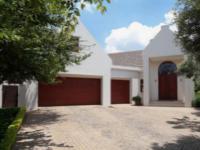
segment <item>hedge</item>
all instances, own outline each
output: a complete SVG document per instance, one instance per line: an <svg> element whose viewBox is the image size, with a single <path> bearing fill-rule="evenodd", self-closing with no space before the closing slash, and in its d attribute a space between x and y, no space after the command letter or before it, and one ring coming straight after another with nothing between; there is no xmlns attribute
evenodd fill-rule
<svg viewBox="0 0 200 150"><path fill-rule="evenodd" d="M200 91L199 91L195 93L195 98L192 102L192 106L195 107L200 107Z"/></svg>
<svg viewBox="0 0 200 150"><path fill-rule="evenodd" d="M19 112L19 108L0 108L0 144L3 138L4 139L6 132L7 129L9 125L13 122L16 117L17 113Z"/></svg>
<svg viewBox="0 0 200 150"><path fill-rule="evenodd" d="M7 131L6 129L6 133L4 139L3 138L0 144L0 150L9 150L11 149L13 144L15 143L16 139L17 133L20 128L24 118L26 110L25 108L20 108L18 113L17 113L16 117L13 122L9 125Z"/></svg>

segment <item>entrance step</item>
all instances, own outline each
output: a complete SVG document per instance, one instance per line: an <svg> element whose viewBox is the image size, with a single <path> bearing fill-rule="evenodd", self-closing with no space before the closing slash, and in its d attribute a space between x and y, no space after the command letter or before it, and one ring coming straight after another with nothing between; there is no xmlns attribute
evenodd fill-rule
<svg viewBox="0 0 200 150"><path fill-rule="evenodd" d="M184 107L184 103L181 101L151 101L150 104L150 106L165 107Z"/></svg>

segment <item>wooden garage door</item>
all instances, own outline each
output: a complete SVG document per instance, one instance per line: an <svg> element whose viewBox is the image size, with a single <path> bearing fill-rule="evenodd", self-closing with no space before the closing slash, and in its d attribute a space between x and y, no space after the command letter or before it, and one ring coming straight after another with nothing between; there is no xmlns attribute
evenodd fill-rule
<svg viewBox="0 0 200 150"><path fill-rule="evenodd" d="M62 82L51 85L45 84L39 84L39 106L55 106L74 105L93 105L100 104L101 96L101 80L99 79L78 78L60 78L58 79Z"/></svg>
<svg viewBox="0 0 200 150"><path fill-rule="evenodd" d="M112 80L111 83L111 92L112 92L111 94L112 104L117 104L130 103L130 81L128 80Z"/></svg>
<svg viewBox="0 0 200 150"><path fill-rule="evenodd" d="M18 101L18 86L7 85L3 85L3 102L2 107L17 107Z"/></svg>

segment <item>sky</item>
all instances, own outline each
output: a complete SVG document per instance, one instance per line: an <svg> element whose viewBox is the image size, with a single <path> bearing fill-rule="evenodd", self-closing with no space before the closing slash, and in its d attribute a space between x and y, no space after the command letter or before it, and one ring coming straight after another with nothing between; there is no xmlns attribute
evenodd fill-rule
<svg viewBox="0 0 200 150"><path fill-rule="evenodd" d="M112 0L110 4L107 5L107 9L108 9L106 13L102 15L100 12L96 11L95 6L91 5L87 5L86 9L81 12L81 20L100 45L105 51L109 53L136 50L140 50L144 49L151 39L159 32L162 25L169 24L173 21L174 16L173 13L173 9L175 5L176 0ZM170 27L174 30L175 30L175 27Z"/></svg>

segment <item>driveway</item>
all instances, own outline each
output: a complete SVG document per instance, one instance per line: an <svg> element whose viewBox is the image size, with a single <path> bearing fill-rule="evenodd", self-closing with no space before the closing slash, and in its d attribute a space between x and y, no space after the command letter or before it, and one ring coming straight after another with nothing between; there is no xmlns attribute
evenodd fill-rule
<svg viewBox="0 0 200 150"><path fill-rule="evenodd" d="M24 124L19 133L17 139L14 149L25 150L82 150L200 150L200 111L190 108L178 108L156 107L138 107L127 105L117 105L112 107L107 108L100 106L74 106L41 108L37 111L33 112L27 114Z"/></svg>

